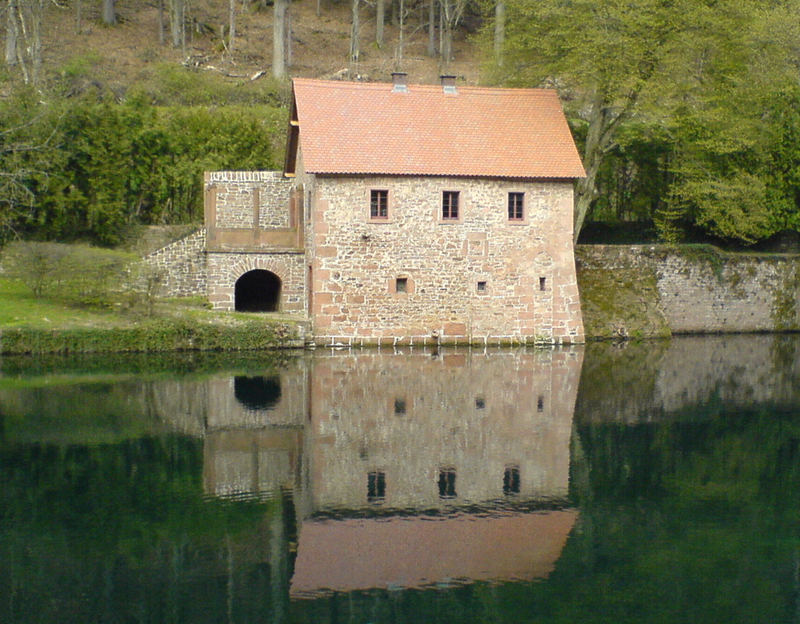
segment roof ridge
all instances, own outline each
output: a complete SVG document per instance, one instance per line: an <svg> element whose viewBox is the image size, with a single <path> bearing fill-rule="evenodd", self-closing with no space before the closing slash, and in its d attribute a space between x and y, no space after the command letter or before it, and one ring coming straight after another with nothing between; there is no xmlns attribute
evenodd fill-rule
<svg viewBox="0 0 800 624"><path fill-rule="evenodd" d="M308 84L316 86L333 88L378 89L390 91L393 86L391 82L367 82L332 80L297 77L291 80L295 83ZM520 95L525 93L536 94L557 94L557 89L542 87L504 87L477 85L465 85L456 85L459 91L465 90L471 92L499 93ZM441 84L408 83L406 87L408 91L417 90L441 92Z"/></svg>

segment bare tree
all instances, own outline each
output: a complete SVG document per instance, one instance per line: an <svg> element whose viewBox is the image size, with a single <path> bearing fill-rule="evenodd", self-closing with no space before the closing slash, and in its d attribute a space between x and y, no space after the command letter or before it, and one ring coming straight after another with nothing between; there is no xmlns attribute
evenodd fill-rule
<svg viewBox="0 0 800 624"><path fill-rule="evenodd" d="M453 30L459 23L462 17L467 4L467 0L440 0L440 26L443 26L440 33L440 50L442 67L446 68L452 59L452 34Z"/></svg>
<svg viewBox="0 0 800 624"><path fill-rule="evenodd" d="M180 47L185 53L185 0L170 0L169 11L170 9L170 25L172 44L175 48Z"/></svg>
<svg viewBox="0 0 800 624"><path fill-rule="evenodd" d="M505 36L505 0L497 0L495 8L494 39L494 54L497 65L502 66L503 62L503 51Z"/></svg>
<svg viewBox="0 0 800 624"><path fill-rule="evenodd" d="M384 34L385 12L385 0L376 0L376 43L378 47L382 47L384 43Z"/></svg>
<svg viewBox="0 0 800 624"><path fill-rule="evenodd" d="M234 50L236 31L236 0L229 0L229 32L228 51L231 55Z"/></svg>
<svg viewBox="0 0 800 624"><path fill-rule="evenodd" d="M360 0L352 0L352 23L350 43L350 62L354 64L358 62L360 54L359 39L359 32L360 28L359 17L359 8Z"/></svg>
<svg viewBox="0 0 800 624"><path fill-rule="evenodd" d="M117 22L115 10L115 0L103 0L102 9L102 20L104 24L109 25L113 25Z"/></svg>
<svg viewBox="0 0 800 624"><path fill-rule="evenodd" d="M435 32L436 10L436 0L429 0L428 7L428 35L427 54L432 57L436 55Z"/></svg>
<svg viewBox="0 0 800 624"><path fill-rule="evenodd" d="M17 52L18 46L18 37L19 35L16 16L17 12L16 0L8 0L8 5L6 13L6 29L5 52L5 63L9 66L15 66L18 62Z"/></svg>
<svg viewBox="0 0 800 624"><path fill-rule="evenodd" d="M286 30L288 0L275 0L273 8L273 48L272 71L273 77L278 78L283 78L286 74Z"/></svg>

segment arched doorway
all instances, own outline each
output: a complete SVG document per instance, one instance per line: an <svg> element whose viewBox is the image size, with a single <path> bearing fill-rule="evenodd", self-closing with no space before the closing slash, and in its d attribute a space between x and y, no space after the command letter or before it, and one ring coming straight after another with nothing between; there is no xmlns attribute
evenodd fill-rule
<svg viewBox="0 0 800 624"><path fill-rule="evenodd" d="M275 274L266 270L256 269L246 273L237 280L235 286L235 310L247 312L262 312L277 311L279 306L281 286L281 279Z"/></svg>

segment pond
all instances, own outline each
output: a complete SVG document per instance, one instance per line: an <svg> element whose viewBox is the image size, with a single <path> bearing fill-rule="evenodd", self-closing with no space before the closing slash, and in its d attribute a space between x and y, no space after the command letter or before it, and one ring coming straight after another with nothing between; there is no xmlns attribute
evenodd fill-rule
<svg viewBox="0 0 800 624"><path fill-rule="evenodd" d="M550 622L799 622L800 618L800 337L795 335L674 338L666 342L599 343L563 349L323 351L299 354L133 356L110 358L7 358L0 361L0 622L234 622L369 623Z"/></svg>

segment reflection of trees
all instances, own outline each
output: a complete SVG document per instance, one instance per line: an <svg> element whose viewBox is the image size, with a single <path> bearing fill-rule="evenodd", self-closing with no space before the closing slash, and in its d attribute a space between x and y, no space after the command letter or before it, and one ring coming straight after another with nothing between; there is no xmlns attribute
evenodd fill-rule
<svg viewBox="0 0 800 624"><path fill-rule="evenodd" d="M254 621L271 613L270 584L269 525L273 516L284 519L277 502L262 503L243 501L235 505L204 498L202 490L202 441L180 436L148 437L102 446L27 444L0 448L0 592L0 622L50 621L54 622L139 621L143 613L148 621L225 622L230 604L236 620Z"/></svg>

